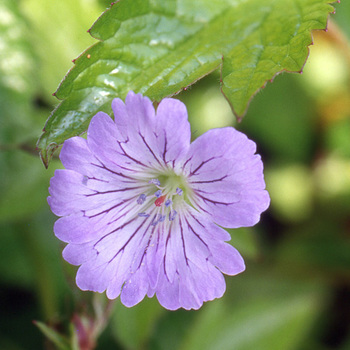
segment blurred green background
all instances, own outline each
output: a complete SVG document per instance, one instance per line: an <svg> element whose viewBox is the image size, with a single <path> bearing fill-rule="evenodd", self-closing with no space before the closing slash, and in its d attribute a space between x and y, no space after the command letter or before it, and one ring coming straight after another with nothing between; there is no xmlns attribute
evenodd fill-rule
<svg viewBox="0 0 350 350"><path fill-rule="evenodd" d="M309 59L302 74L284 74L277 77L256 95L243 122L237 124L219 88L219 73L213 73L179 95L188 107L194 139L210 128L232 125L243 131L256 142L265 164L265 176L272 204L256 227L232 230L232 244L238 248L246 260L247 270L239 276L226 278L228 290L222 299L207 303L198 311L169 311L161 309L156 299L146 299L133 309L127 309L117 300L113 307L108 324L97 340L97 349L198 350L214 349L253 350L307 350L350 349L350 43L350 2L336 3L337 13L332 16L328 32L316 32ZM49 114L58 102L52 95L61 79L72 65L71 61L95 41L85 32L110 2L100 0L65 0L55 1L33 0L0 0L0 304L0 350L56 349L31 322L39 319L63 334L76 334L89 327L91 322L102 322L105 296L79 291L74 282L76 268L68 265L61 258L62 245L54 236L52 227L55 219L46 202L49 180L60 163L54 159L48 170L44 168L35 150L35 143Z"/></svg>

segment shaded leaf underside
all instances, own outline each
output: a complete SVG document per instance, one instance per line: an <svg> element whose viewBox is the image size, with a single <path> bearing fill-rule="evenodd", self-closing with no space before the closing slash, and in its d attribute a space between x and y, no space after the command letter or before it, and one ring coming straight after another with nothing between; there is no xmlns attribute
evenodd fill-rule
<svg viewBox="0 0 350 350"><path fill-rule="evenodd" d="M312 42L311 29L325 29L328 15L333 9L329 0L198 0L194 1L182 0L119 0L98 19L90 30L90 34L100 40L75 60L75 64L64 79L55 94L62 102L53 112L45 126L44 132L38 142L43 162L47 166L55 149L67 139L85 132L90 120L97 111L111 112L111 100L116 97L124 98L129 90L142 93L154 101L176 94L184 88L216 69L221 69L221 84L222 90L238 118L243 116L252 97L266 82L282 71L300 72L308 55L308 46Z"/></svg>

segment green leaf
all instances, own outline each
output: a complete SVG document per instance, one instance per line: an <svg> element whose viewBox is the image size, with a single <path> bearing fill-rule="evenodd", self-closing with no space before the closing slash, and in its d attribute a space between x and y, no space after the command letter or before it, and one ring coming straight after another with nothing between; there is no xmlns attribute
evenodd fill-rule
<svg viewBox="0 0 350 350"><path fill-rule="evenodd" d="M50 177L54 175L54 168L44 171L38 157L19 150L3 150L0 154L0 166L3 178L0 184L1 199L0 204L0 222L23 219L34 213L39 209L47 206L46 198L48 194L48 189Z"/></svg>
<svg viewBox="0 0 350 350"><path fill-rule="evenodd" d="M0 85L1 89L7 89L15 93L28 95L28 91L30 91L30 82L28 78L30 70L31 70L33 61L28 52L30 48L27 42L28 38L26 32L28 29L23 17L20 12L18 4L10 0L4 0L0 5L0 43L1 47L0 54Z"/></svg>
<svg viewBox="0 0 350 350"><path fill-rule="evenodd" d="M11 0L5 0L0 3L0 95L1 117L0 140L0 149L6 144L24 141L28 136L28 131L33 125L30 112L30 104L33 92L32 72L34 61L31 49L28 43L28 27L23 16L19 10L19 4Z"/></svg>
<svg viewBox="0 0 350 350"><path fill-rule="evenodd" d="M119 301L116 306L111 324L113 335L115 336L119 343L123 344L127 349L141 349L153 334L155 325L165 310L161 307L155 298L149 299L147 298L132 308L125 308Z"/></svg>
<svg viewBox="0 0 350 350"><path fill-rule="evenodd" d="M188 333L188 336L178 349L184 350L209 350L213 349L228 350L233 349L238 350L257 349L262 350L277 350L281 349L288 350L296 349L309 330L311 325L318 313L318 304L320 300L320 296L315 293L307 293L276 299L268 299L264 300L260 298L248 301L239 305L234 309L228 309L226 305L222 302L209 305L204 311L199 320Z"/></svg>
<svg viewBox="0 0 350 350"><path fill-rule="evenodd" d="M52 92L57 88L57 84L70 67L72 59L78 55L89 46L93 45L95 41L86 31L103 9L97 2L97 0L64 0L56 1L26 0L21 2L21 8L30 23L30 38L36 54L36 59L35 80L40 87L40 92L45 100L53 106L56 104L56 100L52 96Z"/></svg>
<svg viewBox="0 0 350 350"><path fill-rule="evenodd" d="M47 338L56 346L58 350L71 350L70 345L69 347L69 342L66 338L61 335L56 331L45 324L41 322L37 321L34 321L34 323Z"/></svg>
<svg viewBox="0 0 350 350"><path fill-rule="evenodd" d="M10 0L0 1L0 104L1 108L0 147L0 164L1 174L0 191L1 195L0 208L0 222L19 219L34 212L40 207L46 204L47 189L42 184L47 183L52 172L43 172L38 156L35 152L35 141L33 141L37 136L37 114L32 107L32 103L35 87L33 71L35 66L34 56L30 46L28 25L18 2ZM34 153L35 157L28 153Z"/></svg>
<svg viewBox="0 0 350 350"><path fill-rule="evenodd" d="M224 0L199 0L195 1L181 0L120 0L101 16L90 30L90 34L101 41L91 47L75 60L75 65L64 79L56 92L56 96L63 101L52 114L45 126L45 130L38 143L44 164L47 165L55 149L68 138L83 133L87 128L91 117L99 110L111 112L111 100L116 97L124 98L129 90L140 92L156 101L176 93L216 69L221 68L222 90L238 117L243 117L252 96L279 72L286 71L300 72L308 54L308 45L312 42L311 29L325 29L328 15L334 9L329 4L331 0L248 0L244 1Z"/></svg>

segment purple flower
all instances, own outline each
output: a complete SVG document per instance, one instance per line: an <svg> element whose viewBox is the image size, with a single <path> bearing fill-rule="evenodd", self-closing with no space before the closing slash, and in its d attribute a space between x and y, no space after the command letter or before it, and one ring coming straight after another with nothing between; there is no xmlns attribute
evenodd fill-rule
<svg viewBox="0 0 350 350"><path fill-rule="evenodd" d="M50 185L48 201L53 213L61 217L55 222L54 230L57 237L68 244L63 251L63 258L73 265L81 265L77 273L76 282L80 289L106 293L108 298L113 299L120 295L122 303L129 307L139 303L147 293L149 298L156 294L161 305L170 310L181 308L198 309L206 301L221 297L226 289L223 274L236 275L245 269L244 262L238 251L226 242L231 236L221 227L234 228L254 225L260 220L260 214L269 206L269 197L265 187L261 157L255 154L256 144L232 127L210 130L190 144L191 133L185 106L179 100L167 98L160 103L156 113L150 100L142 95L129 92L124 103L119 99L113 99L114 122L106 113L98 112L91 121L86 140L80 137L74 137L65 141L60 156L65 169L56 171Z"/></svg>

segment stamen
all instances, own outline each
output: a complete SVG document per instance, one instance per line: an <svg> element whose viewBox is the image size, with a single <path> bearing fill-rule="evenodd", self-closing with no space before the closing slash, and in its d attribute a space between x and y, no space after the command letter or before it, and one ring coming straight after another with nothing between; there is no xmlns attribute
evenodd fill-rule
<svg viewBox="0 0 350 350"><path fill-rule="evenodd" d="M154 195L158 198L161 196L162 192L161 190L157 190Z"/></svg>
<svg viewBox="0 0 350 350"><path fill-rule="evenodd" d="M176 191L177 194L181 196L183 194L183 190L179 188L177 188Z"/></svg>
<svg viewBox="0 0 350 350"><path fill-rule="evenodd" d="M155 205L159 207L162 205L166 197L166 195L164 195L160 197L155 200Z"/></svg>
<svg viewBox="0 0 350 350"><path fill-rule="evenodd" d="M160 219L156 219L157 217L157 215L155 215L152 222L151 223L152 226L156 226L159 220Z"/></svg>
<svg viewBox="0 0 350 350"><path fill-rule="evenodd" d="M160 181L157 179L152 179L148 181L150 182L148 183L153 184L157 186L160 186Z"/></svg>
<svg viewBox="0 0 350 350"><path fill-rule="evenodd" d="M170 211L169 214L169 221L173 221L175 218L177 214L178 213L174 210L172 211Z"/></svg>
<svg viewBox="0 0 350 350"><path fill-rule="evenodd" d="M146 199L146 195L145 194L141 194L137 200L137 203L140 205L144 203Z"/></svg>
<svg viewBox="0 0 350 350"><path fill-rule="evenodd" d="M165 220L166 216L166 215L159 214L158 216L156 215L155 215L151 224L152 226L156 226L159 222L163 222Z"/></svg>
<svg viewBox="0 0 350 350"><path fill-rule="evenodd" d="M157 179L152 179L147 182L154 185L159 188L154 193L155 199L154 203L156 207L161 207L164 203L164 206L161 211L161 214L157 214L152 216L151 225L155 226L159 223L165 221L168 214L169 221L173 221L176 217L178 213L173 208L173 204L172 197L175 193L170 195L167 193L167 189L160 187L160 181ZM145 202L147 198L146 194L142 194L138 197L137 202L140 206ZM138 213L138 216L147 218L152 215L145 212L140 212L142 213ZM176 190L176 194L180 196L184 195L183 194L183 190L177 186ZM164 213L164 207L169 209ZM164 190L167 194L163 195L162 194Z"/></svg>

